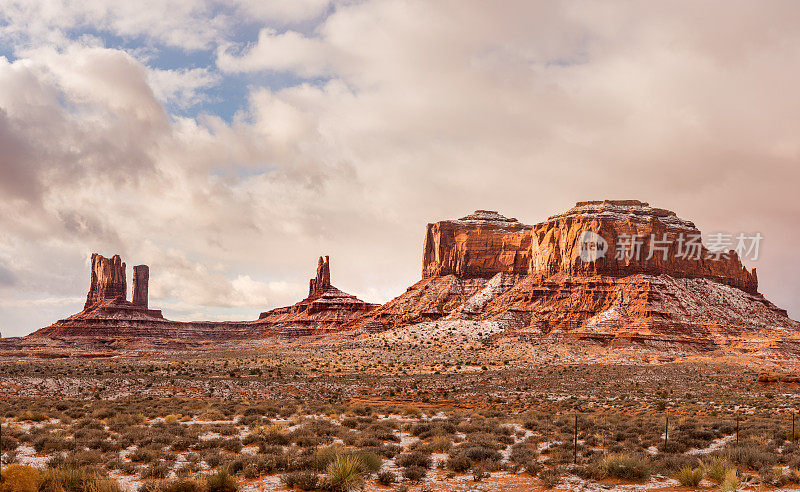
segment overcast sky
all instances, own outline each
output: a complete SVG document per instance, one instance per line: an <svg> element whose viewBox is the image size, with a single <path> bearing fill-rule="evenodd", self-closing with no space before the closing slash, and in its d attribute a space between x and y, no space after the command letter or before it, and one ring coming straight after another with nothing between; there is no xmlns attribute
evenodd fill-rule
<svg viewBox="0 0 800 492"><path fill-rule="evenodd" d="M330 254L333 284L366 300L383 303L419 279L425 224L489 208L532 224L586 199L640 199L694 221L705 232L760 232L764 237L757 266L762 293L800 318L800 200L800 5L792 1L580 2L366 1L362 2L210 0L206 1L0 0L0 330L3 336L23 335L81 309L88 289L90 253L120 254L128 265L150 264L150 304L172 319L255 319L261 310L294 302L305 296L319 254Z"/></svg>

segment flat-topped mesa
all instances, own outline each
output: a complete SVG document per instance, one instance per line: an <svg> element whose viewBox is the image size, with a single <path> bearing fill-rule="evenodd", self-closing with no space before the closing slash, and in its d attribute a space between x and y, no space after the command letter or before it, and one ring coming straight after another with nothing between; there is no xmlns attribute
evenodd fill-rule
<svg viewBox="0 0 800 492"><path fill-rule="evenodd" d="M98 254L94 253L91 258L91 274L90 287L85 305L83 310L89 309L98 304L104 301L114 299L125 301L127 289L126 280L126 266L118 254L110 258L106 258Z"/></svg>
<svg viewBox="0 0 800 492"><path fill-rule="evenodd" d="M460 219L436 222L427 225L424 248L422 277L426 278L453 274L463 278L488 278L498 273L527 273L530 257L530 226L521 223L513 218L507 218L495 211L478 210Z"/></svg>
<svg viewBox="0 0 800 492"><path fill-rule="evenodd" d="M757 293L758 283L755 268L749 271L744 267L735 251L710 251L701 243L701 233L693 222L679 218L673 211L651 207L648 203L635 200L581 201L565 213L553 216L544 222L533 226L529 273L548 275L563 273L576 276L598 275L625 276L638 274L655 275L667 275L678 278L706 278L753 293ZM599 236L607 249L595 259L586 262L585 239L587 231Z"/></svg>
<svg viewBox="0 0 800 492"><path fill-rule="evenodd" d="M309 297L317 296L322 294L331 287L329 257L327 256L321 257L320 255L316 272L316 277L309 280Z"/></svg>

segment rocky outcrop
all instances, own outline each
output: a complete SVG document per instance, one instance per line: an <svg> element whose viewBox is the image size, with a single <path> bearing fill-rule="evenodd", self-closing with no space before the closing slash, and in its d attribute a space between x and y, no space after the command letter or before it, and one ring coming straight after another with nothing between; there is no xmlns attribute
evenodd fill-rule
<svg viewBox="0 0 800 492"><path fill-rule="evenodd" d="M309 297L323 293L331 287L329 257L327 256L323 257L319 257L316 273L316 277L309 280Z"/></svg>
<svg viewBox="0 0 800 492"><path fill-rule="evenodd" d="M127 287L126 284L126 266L119 256L115 255L110 258L106 258L96 253L91 255L90 287L84 309L88 309L106 300L126 300Z"/></svg>
<svg viewBox="0 0 800 492"><path fill-rule="evenodd" d="M132 305L148 309L149 281L149 267L146 265L136 265L133 270Z"/></svg>
<svg viewBox="0 0 800 492"><path fill-rule="evenodd" d="M513 218L507 218L494 211L477 210L472 214L457 220L441 221L427 225L423 257L423 278L451 275L455 275L461 278L488 278L497 273L527 273L529 267L531 246L530 226L522 224Z"/></svg>
<svg viewBox="0 0 800 492"><path fill-rule="evenodd" d="M148 309L149 266L143 265L134 266L132 303L125 299L124 283L125 265L118 256L108 259L93 254L92 280L89 297L94 300L81 312L59 321L28 336L30 344L54 347L40 339L58 340L60 348L63 344L85 350L115 350L128 352L148 349L194 349L231 347L266 339L293 339L305 336L326 334L339 329L352 318L375 309L377 305L365 302L331 285L329 257L319 257L315 278L310 279L308 297L291 306L278 308L261 314L257 321L230 322L211 322L205 321L181 322L164 319L160 310Z"/></svg>
<svg viewBox="0 0 800 492"><path fill-rule="evenodd" d="M284 342L294 340L343 340L419 323L484 323L507 339L522 339L536 343L568 342L598 343L614 347L640 346L665 351L709 351L727 347L743 352L759 349L763 353L800 355L800 325L758 293L757 273L744 267L736 252L704 245L697 226L672 212L635 200L578 202L572 209L531 226L491 211L479 210L460 219L436 222L426 226L422 279L382 307L363 301L332 286L329 257L319 257L315 276L309 280L309 296L295 304L261 313L258 320L245 322L177 322L164 319L160 311L147 309L149 269L143 264L134 268L132 303L125 299L125 265L117 255L109 259L92 256L92 278L85 310L30 335L99 350L136 347L233 348L266 340Z"/></svg>
<svg viewBox="0 0 800 492"><path fill-rule="evenodd" d="M633 275L667 275L678 278L706 278L753 293L757 293L758 283L755 269L747 271L734 250L711 251L701 242L701 233L692 222L680 218L672 211L650 207L647 203L634 200L581 201L566 213L550 217L547 221L533 226L529 273L548 275L559 273L576 276L608 275L618 277ZM586 232L594 232L607 250L592 261L585 253Z"/></svg>
<svg viewBox="0 0 800 492"><path fill-rule="evenodd" d="M745 269L735 251L709 249L701 240L700 232L692 222L680 218L673 212L635 200L578 202L571 210L530 227L493 212L479 211L462 219L429 224L426 231L422 280L383 306L348 323L347 327L358 333L373 333L415 323L445 320L485 321L498 324L510 332L535 341L574 340L611 344L643 345L668 350L713 350L722 346L750 347L757 340L787 341L781 351L800 349L800 325L758 293L756 271Z"/></svg>
<svg viewBox="0 0 800 492"><path fill-rule="evenodd" d="M259 317L256 337L278 336L285 338L323 334L338 330L347 322L358 316L376 309L378 305L365 302L352 295L343 292L331 284L329 256L319 258L315 278L310 279L308 297L291 306L278 308L262 313Z"/></svg>
<svg viewBox="0 0 800 492"><path fill-rule="evenodd" d="M558 273L582 276L600 275L623 276L640 274L655 275L665 274L682 278L707 278L753 293L757 292L758 283L755 269L747 271L734 250L710 251L702 242L700 232L692 222L679 218L673 211L651 207L647 203L634 200L582 201L565 213L553 216L543 223L528 226L494 212L481 210L460 219L433 223L427 226L423 258L423 278L453 274L461 278L489 278L498 273L552 275ZM586 255L588 233L605 249L593 257Z"/></svg>

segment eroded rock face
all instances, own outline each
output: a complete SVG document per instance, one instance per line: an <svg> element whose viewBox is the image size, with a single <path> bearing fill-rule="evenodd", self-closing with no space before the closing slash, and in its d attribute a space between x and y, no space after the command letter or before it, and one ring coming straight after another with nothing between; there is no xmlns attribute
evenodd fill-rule
<svg viewBox="0 0 800 492"><path fill-rule="evenodd" d="M531 241L530 226L525 225L512 218L507 218L493 211L478 210L472 214L457 220L441 221L427 225L423 257L422 278L451 275L452 274L462 278L488 278L497 273L527 273L529 266Z"/></svg>
<svg viewBox="0 0 800 492"><path fill-rule="evenodd" d="M485 321L498 324L508 330L540 341L569 338L605 343L636 344L672 349L712 350L723 345L745 347L761 337L780 346L784 339L800 340L800 325L758 293L756 271L745 269L734 250L713 254L700 240L700 232L693 223L668 210L655 208L636 200L579 202L571 210L530 227L492 212L480 211L458 220L438 222L427 227L423 260L423 279L396 298L372 312L351 321L347 326L363 333L373 333L415 323L443 320ZM584 233L591 233L598 248L586 255Z"/></svg>
<svg viewBox="0 0 800 492"><path fill-rule="evenodd" d="M707 278L753 293L757 292L758 283L755 270L746 270L735 251L711 252L700 240L700 232L692 222L679 218L675 213L668 210L651 207L647 203L633 200L582 201L565 213L550 217L547 221L531 226L525 225L494 212L480 210L461 219L428 224L423 255L423 278L453 274L461 278L489 278L498 273L552 275L558 273L582 276L600 275L623 276L640 274L655 275L664 274L680 278ZM588 232L597 234L608 248L598 258L582 256L583 236Z"/></svg>
<svg viewBox="0 0 800 492"><path fill-rule="evenodd" d="M547 221L533 226L529 273L548 275L559 273L577 276L607 275L620 277L631 275L667 275L678 278L706 278L753 293L757 292L758 283L755 269L748 271L742 264L735 251L712 253L698 240L695 247L689 242L700 238L700 232L692 222L679 218L675 213L668 210L650 207L647 203L633 200L621 201L608 200L580 202L566 213L550 217ZM591 262L581 258L581 235L590 230L602 237L608 248L603 256Z"/></svg>
<svg viewBox="0 0 800 492"><path fill-rule="evenodd" d="M134 306L140 306L148 309L149 272L149 267L146 265L138 265L134 266L133 273L132 302Z"/></svg>
<svg viewBox="0 0 800 492"><path fill-rule="evenodd" d="M126 266L118 254L110 258L106 258L98 254L94 253L91 258L91 276L90 287L84 309L89 309L103 301L115 299L126 300L127 287L126 282Z"/></svg>
<svg viewBox="0 0 800 492"><path fill-rule="evenodd" d="M316 272L316 277L309 280L309 297L319 294L321 294L331 287L329 259L326 255L324 258L320 255Z"/></svg>
<svg viewBox="0 0 800 492"><path fill-rule="evenodd" d="M262 313L259 317L256 337L278 336L288 338L310 335L320 335L339 329L348 321L357 316L374 310L378 305L365 302L352 295L346 293L331 285L329 256L319 258L315 278L310 279L308 297L291 306L278 308Z"/></svg>

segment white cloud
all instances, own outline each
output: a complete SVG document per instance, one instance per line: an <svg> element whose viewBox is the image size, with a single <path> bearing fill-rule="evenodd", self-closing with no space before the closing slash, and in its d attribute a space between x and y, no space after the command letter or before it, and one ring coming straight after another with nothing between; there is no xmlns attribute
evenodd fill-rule
<svg viewBox="0 0 800 492"><path fill-rule="evenodd" d="M330 71L329 65L336 52L326 44L316 39L306 37L296 31L288 31L280 33L270 27L260 30L257 43L253 46L248 48L240 57L230 53L230 46L222 46L217 53L217 64L221 70L228 72L248 72L266 70L292 72L305 77L312 77L324 75Z"/></svg>
<svg viewBox="0 0 800 492"><path fill-rule="evenodd" d="M218 85L221 81L221 77L207 68L194 68L190 69L148 69L148 82L157 98L163 103L175 104L179 107L186 109L208 100L204 92L208 88Z"/></svg>
<svg viewBox="0 0 800 492"><path fill-rule="evenodd" d="M254 45L229 46L218 52L218 67L159 70L124 52L54 36L55 46L20 46L17 61L0 60L0 263L4 275L0 293L11 300L83 295L89 280L82 260L87 252L120 253L129 264L150 263L154 299L181 317L232 308L238 317L301 299L319 254L331 254L334 285L370 301L385 301L418 279L425 222L460 216L477 208L497 209L531 224L587 198L637 198L674 210L706 230L761 231L765 237L758 273L767 297L799 314L800 266L792 250L800 238L795 225L800 206L791 200L800 175L800 102L790 96L800 83L799 36L795 4L645 4L576 2L516 3L489 6L481 2L442 3L378 0L340 4L314 28L266 26ZM40 21L21 4L0 10L12 21L0 29L2 40L29 31L46 40L54 27L94 25L179 46L227 47L232 12L180 4L169 21L145 23L144 12L130 20L116 19L126 11L97 6L71 13L45 9ZM168 114L163 101L189 106L202 98L206 88L237 72L253 72L247 105L230 123L214 116L182 117ZM312 19L328 8L321 2L298 14L283 13L285 19ZM325 83L299 83L280 88L285 73L302 78L324 77ZM24 319L6 309L0 319Z"/></svg>
<svg viewBox="0 0 800 492"><path fill-rule="evenodd" d="M132 40L143 39L148 43L193 50L211 49L222 39L235 34L242 26L260 22L273 22L279 25L293 25L314 19L324 13L330 4L328 0L261 1L257 0L174 0L167 2L160 0L139 0L135 2L123 2L112 0L83 0L79 2L64 0L51 0L44 2L34 2L23 0L0 0L0 38L13 39L21 46L42 45L68 46L74 39L74 32L89 31L82 38L89 39L97 31Z"/></svg>

